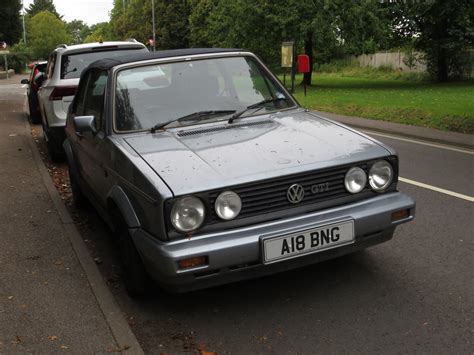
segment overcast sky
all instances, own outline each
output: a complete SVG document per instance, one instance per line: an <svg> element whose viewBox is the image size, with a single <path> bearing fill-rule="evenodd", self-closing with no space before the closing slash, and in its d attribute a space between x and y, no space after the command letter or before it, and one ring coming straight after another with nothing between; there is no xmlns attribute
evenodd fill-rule
<svg viewBox="0 0 474 355"><path fill-rule="evenodd" d="M63 16L64 20L69 22L75 19L81 20L89 25L101 22L109 21L109 12L111 11L113 4L113 0L52 0L58 13ZM23 0L25 9L29 7L33 0Z"/></svg>

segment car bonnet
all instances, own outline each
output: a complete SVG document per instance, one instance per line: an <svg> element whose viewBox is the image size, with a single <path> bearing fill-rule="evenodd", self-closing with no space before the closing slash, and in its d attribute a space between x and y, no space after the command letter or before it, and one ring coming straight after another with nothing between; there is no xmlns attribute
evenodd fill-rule
<svg viewBox="0 0 474 355"><path fill-rule="evenodd" d="M213 124L189 126L152 134L148 133L128 137L124 139L168 185L175 195L180 195L238 185L244 183L307 171L325 168L387 156L391 153L378 143L356 132L301 110L294 110L271 115L243 119L230 125L220 122Z"/></svg>

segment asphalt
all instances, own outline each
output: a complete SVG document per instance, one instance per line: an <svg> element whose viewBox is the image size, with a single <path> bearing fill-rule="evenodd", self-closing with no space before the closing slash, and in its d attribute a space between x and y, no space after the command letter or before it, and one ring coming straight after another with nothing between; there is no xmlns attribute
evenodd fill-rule
<svg viewBox="0 0 474 355"><path fill-rule="evenodd" d="M60 198L36 149L24 112L24 96L19 99L18 84L22 77L17 75L10 79L0 81L0 244L0 346L0 354L20 352L51 353L63 352L80 353L107 353L113 351L123 351L127 353L139 353L143 352L86 248ZM474 137L469 135L326 113L319 113L324 116L356 128L468 149L474 149Z"/></svg>
<svg viewBox="0 0 474 355"><path fill-rule="evenodd" d="M23 76L14 76L11 80L0 80L0 354L21 353L58 353L62 352L92 354L119 352L134 354L143 353L141 348L90 255L65 208L36 149L25 114L25 89L18 85Z"/></svg>

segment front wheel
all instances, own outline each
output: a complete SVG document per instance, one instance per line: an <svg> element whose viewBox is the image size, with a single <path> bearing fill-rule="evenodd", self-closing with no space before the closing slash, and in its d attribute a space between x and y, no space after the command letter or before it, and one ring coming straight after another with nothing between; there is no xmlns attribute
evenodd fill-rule
<svg viewBox="0 0 474 355"><path fill-rule="evenodd" d="M32 99L28 98L29 114L30 120L32 124L37 124L41 123L41 117L40 113L36 110L33 101L32 103Z"/></svg>
<svg viewBox="0 0 474 355"><path fill-rule="evenodd" d="M80 186L76 180L76 178L72 173L70 168L68 168L70 184L72 193L73 201L75 206L80 209L84 208L87 204L87 199L83 193Z"/></svg>
<svg viewBox="0 0 474 355"><path fill-rule="evenodd" d="M63 156L61 146L61 142L58 142L57 138L54 137L44 123L43 124L43 132L49 156L53 162L59 162L63 160Z"/></svg>
<svg viewBox="0 0 474 355"><path fill-rule="evenodd" d="M153 282L146 270L140 255L138 252L127 227L123 224L117 228L120 240L120 251L122 262L124 283L127 291L130 296L136 298L148 298L152 296L153 288Z"/></svg>

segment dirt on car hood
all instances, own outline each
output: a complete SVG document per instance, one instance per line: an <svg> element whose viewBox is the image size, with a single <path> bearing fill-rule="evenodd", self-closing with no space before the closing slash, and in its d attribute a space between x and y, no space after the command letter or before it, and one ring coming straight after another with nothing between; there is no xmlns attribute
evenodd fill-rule
<svg viewBox="0 0 474 355"><path fill-rule="evenodd" d="M386 156L391 154L383 145L359 133L303 110L295 110L287 112L281 112L273 115L242 119L229 125L225 121L211 124L189 126L157 133L126 138L125 140L167 184L175 195L180 195L229 186L312 170L324 168Z"/></svg>

